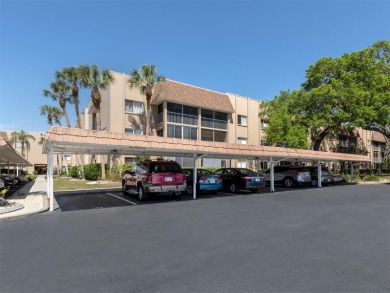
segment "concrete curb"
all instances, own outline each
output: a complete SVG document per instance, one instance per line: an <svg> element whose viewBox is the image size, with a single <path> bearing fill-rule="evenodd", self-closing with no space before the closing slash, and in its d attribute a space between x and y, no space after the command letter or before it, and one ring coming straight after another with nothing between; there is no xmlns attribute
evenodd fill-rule
<svg viewBox="0 0 390 293"><path fill-rule="evenodd" d="M15 206L9 208L5 207L0 208L0 215L6 214L12 212L19 210L24 208L24 205L22 204L15 204Z"/></svg>
<svg viewBox="0 0 390 293"><path fill-rule="evenodd" d="M119 187L116 188L104 188L86 189L71 190L55 191L54 194L67 194L71 195L72 194L87 193L106 192L113 192L120 191L123 189Z"/></svg>

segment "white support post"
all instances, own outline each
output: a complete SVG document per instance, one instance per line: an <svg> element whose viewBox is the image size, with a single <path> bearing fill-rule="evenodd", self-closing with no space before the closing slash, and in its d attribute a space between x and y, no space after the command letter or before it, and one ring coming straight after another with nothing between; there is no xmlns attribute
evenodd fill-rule
<svg viewBox="0 0 390 293"><path fill-rule="evenodd" d="M16 176L19 176L19 164L16 164Z"/></svg>
<svg viewBox="0 0 390 293"><path fill-rule="evenodd" d="M50 146L49 157L49 191L50 199L49 197L50 205L50 211L54 211L54 202L53 183L53 145Z"/></svg>
<svg viewBox="0 0 390 293"><path fill-rule="evenodd" d="M272 156L270 159L270 192L275 192L274 177L274 163L272 159Z"/></svg>
<svg viewBox="0 0 390 293"><path fill-rule="evenodd" d="M194 153L194 160L193 177L193 189L192 187L193 193L193 200L195 200L197 195L197 155L198 154Z"/></svg>
<svg viewBox="0 0 390 293"><path fill-rule="evenodd" d="M50 150L49 153L47 155L47 159L46 176L46 186L47 196L50 200L50 193L49 176L49 166L50 158L49 160L50 156Z"/></svg>
<svg viewBox="0 0 390 293"><path fill-rule="evenodd" d="M353 162L350 163L351 171L351 185L353 182L353 178L354 174L353 169Z"/></svg>
<svg viewBox="0 0 390 293"><path fill-rule="evenodd" d="M318 180L317 184L318 188L321 188L322 186L322 173L320 160L318 160L317 163L317 171L318 169L317 177L318 179L317 182Z"/></svg>

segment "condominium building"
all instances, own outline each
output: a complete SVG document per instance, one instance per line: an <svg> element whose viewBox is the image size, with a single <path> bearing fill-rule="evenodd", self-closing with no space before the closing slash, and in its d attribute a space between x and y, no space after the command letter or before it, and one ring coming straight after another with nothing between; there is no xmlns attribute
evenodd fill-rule
<svg viewBox="0 0 390 293"><path fill-rule="evenodd" d="M171 80L167 80L162 84L157 85L151 100L152 120L151 125L152 135L195 140L233 143L259 145L263 139L261 128L261 121L258 115L260 101L234 94L222 93ZM146 99L137 88L130 89L128 85L129 75L113 72L115 80L106 90L102 91L101 116L103 130L144 135L146 128L146 117L145 113ZM249 162L243 161L231 161L203 158L201 164L205 166L212 166L219 167L229 165L247 167ZM84 113L84 124L90 129L96 129L96 110L91 103L89 107ZM184 166L192 165L192 160L184 158L170 158L176 160ZM129 156L124 158L125 162L132 163L135 159Z"/></svg>

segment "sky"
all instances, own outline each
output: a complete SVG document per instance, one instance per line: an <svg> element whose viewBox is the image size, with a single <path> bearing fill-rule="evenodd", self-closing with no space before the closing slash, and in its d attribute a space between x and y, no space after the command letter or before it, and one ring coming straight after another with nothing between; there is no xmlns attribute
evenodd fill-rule
<svg viewBox="0 0 390 293"><path fill-rule="evenodd" d="M42 89L48 89L54 80L54 73L62 68L82 64L96 64L100 67L127 74L134 68L140 68L142 64L156 64L158 73L169 79L224 93L233 93L258 100L270 100L282 90L297 89L305 80L305 71L321 57L336 58L348 53L369 47L376 41L390 39L390 0L370 0L364 1L340 0L294 0L254 1L247 0L183 1L161 1L55 0L50 1L30 0L0 0L0 130L20 130L45 132L49 127L46 118L39 113L39 107L46 104L58 107L58 103L42 95ZM81 90L81 109L86 107L90 98L89 90ZM73 107L69 104L68 111L71 121L75 121Z"/></svg>

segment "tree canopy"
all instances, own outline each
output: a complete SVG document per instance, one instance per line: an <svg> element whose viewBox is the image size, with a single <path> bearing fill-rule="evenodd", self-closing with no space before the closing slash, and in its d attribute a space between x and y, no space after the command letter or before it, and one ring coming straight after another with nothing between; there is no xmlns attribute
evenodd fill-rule
<svg viewBox="0 0 390 293"><path fill-rule="evenodd" d="M272 136L271 131L279 123L285 125L285 129L289 125L282 116L286 110L295 128L290 128L285 135L292 136L297 127L304 127L309 131L312 142L312 148L318 150L323 140L328 134L337 132L341 124L352 128L359 127L377 130L389 137L390 113L390 41L382 41L374 43L371 47L355 52L345 54L338 58L325 57L320 59L306 71L306 80L299 89L287 95L283 92L272 101L265 102L260 115L269 117L269 127L265 134ZM277 102L284 104L272 110L269 105ZM271 115L278 115L281 119L271 119ZM284 143L280 140L275 143Z"/></svg>

